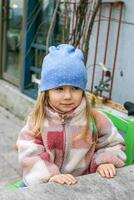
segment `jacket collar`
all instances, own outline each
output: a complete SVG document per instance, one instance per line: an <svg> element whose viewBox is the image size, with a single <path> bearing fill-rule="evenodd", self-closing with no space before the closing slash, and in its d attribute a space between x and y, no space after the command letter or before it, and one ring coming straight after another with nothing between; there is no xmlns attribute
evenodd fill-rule
<svg viewBox="0 0 134 200"><path fill-rule="evenodd" d="M79 106L73 110L69 112L66 113L62 112L61 112L54 107L48 102L48 106L46 106L46 117L49 118L61 119L62 120L64 119L65 120L76 116L80 114L81 113L85 112L86 106L86 101L84 96Z"/></svg>

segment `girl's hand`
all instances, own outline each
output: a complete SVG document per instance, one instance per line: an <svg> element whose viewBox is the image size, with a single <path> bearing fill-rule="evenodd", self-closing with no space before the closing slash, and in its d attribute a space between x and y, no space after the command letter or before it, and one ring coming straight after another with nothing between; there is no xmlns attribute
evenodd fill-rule
<svg viewBox="0 0 134 200"><path fill-rule="evenodd" d="M57 175L56 175L50 178L49 181L50 182L55 182L61 184L68 184L66 185L76 184L77 182L77 181L74 176L73 176L70 174L59 174Z"/></svg>
<svg viewBox="0 0 134 200"><path fill-rule="evenodd" d="M112 164L103 164L99 165L96 171L103 177L110 178L114 177L116 174L116 170L114 165Z"/></svg>

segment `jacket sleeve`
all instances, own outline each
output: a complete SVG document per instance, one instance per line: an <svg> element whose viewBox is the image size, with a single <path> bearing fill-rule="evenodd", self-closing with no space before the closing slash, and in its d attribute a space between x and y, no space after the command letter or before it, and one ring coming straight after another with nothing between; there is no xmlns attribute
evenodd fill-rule
<svg viewBox="0 0 134 200"><path fill-rule="evenodd" d="M32 131L28 122L21 131L20 131L17 142L17 146L19 158L19 162L22 169L23 176L23 180L24 182L27 186L48 181L51 176L55 175L60 173L59 170L58 166L54 164L50 158L50 152L47 152L44 145L43 144L42 137L40 136L35 137L35 135Z"/></svg>
<svg viewBox="0 0 134 200"><path fill-rule="evenodd" d="M119 133L117 129L113 124L111 120L104 114L99 111L95 111L95 120L98 134L98 138L97 139L95 153L92 159L90 167L90 171L91 173L96 171L97 167L101 164L108 163L114 164L115 167L123 167L125 164L126 156L124 152L125 152L125 147L124 140L120 133Z"/></svg>

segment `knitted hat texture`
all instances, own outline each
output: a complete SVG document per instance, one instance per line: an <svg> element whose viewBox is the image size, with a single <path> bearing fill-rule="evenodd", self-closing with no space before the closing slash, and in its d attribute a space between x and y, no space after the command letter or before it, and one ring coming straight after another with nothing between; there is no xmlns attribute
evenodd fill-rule
<svg viewBox="0 0 134 200"><path fill-rule="evenodd" d="M52 45L49 49L49 54L44 58L42 66L41 78L40 87L40 92L46 91L52 89L63 86L70 86L77 87L83 90L85 90L87 82L87 74L86 69L84 63L84 58L83 54L81 50L77 48L75 48L71 45L67 44L62 44L56 47Z"/></svg>

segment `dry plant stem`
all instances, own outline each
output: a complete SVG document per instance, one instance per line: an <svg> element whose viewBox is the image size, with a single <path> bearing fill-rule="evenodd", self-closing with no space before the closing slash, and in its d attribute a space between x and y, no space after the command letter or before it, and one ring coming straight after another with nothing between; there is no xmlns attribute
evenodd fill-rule
<svg viewBox="0 0 134 200"><path fill-rule="evenodd" d="M91 19L88 29L87 36L85 42L84 54L85 56L85 61L87 61L88 52L89 48L89 42L91 34L91 33L93 26L96 15L99 9L102 2L102 0L98 0L98 1L95 8L92 16Z"/></svg>
<svg viewBox="0 0 134 200"><path fill-rule="evenodd" d="M51 35L54 29L55 25L57 12L60 5L60 0L57 0L56 7L54 11L54 12L51 22L48 32L46 42L46 55L48 52L49 44Z"/></svg>

